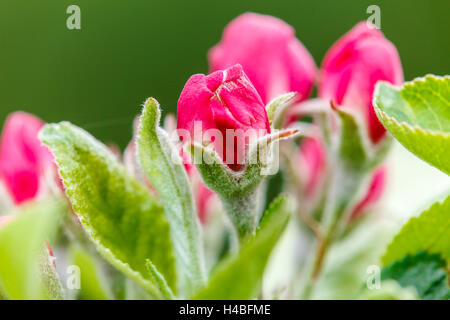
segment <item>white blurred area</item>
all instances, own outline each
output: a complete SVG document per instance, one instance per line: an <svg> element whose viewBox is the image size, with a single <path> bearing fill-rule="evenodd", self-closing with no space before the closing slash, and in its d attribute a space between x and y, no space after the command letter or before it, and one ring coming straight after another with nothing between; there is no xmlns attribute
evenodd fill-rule
<svg viewBox="0 0 450 320"><path fill-rule="evenodd" d="M410 217L418 215L433 203L444 199L450 192L450 177L412 154L395 140L386 160L388 171L387 185L381 204L371 213L372 218L355 230L344 240L336 244L327 256L321 280L317 283L312 299L350 299L355 298L354 294L364 285L367 274L367 268L374 264L378 265L387 245ZM292 218L289 226L271 257L265 276L263 285L265 298L278 297L282 299L296 299L295 293L302 284L296 272L296 254L305 250L305 245L302 241L302 233Z"/></svg>
<svg viewBox="0 0 450 320"><path fill-rule="evenodd" d="M388 210L394 213L396 218L403 219L407 219L413 215L416 215L427 208L435 201L443 200L450 192L450 177L444 173L420 159L406 149L396 141L387 159L390 170L388 184L384 200Z"/></svg>

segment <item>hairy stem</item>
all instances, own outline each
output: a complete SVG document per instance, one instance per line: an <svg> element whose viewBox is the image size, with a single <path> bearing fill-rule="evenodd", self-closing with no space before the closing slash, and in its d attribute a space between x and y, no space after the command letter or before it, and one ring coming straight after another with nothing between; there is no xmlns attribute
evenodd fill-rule
<svg viewBox="0 0 450 320"><path fill-rule="evenodd" d="M262 210L259 199L263 188L259 187L253 192L245 194L238 194L233 197L221 199L225 210L235 228L240 244L251 235L255 233Z"/></svg>

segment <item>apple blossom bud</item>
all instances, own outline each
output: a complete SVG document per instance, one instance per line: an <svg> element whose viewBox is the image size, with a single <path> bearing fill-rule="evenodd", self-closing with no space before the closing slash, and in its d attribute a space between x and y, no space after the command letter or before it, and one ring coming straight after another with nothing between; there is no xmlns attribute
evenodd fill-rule
<svg viewBox="0 0 450 320"><path fill-rule="evenodd" d="M363 199L356 205L352 212L351 219L355 219L370 207L379 201L383 194L385 188L387 175L387 171L386 167L382 166L376 170L373 175L369 184L369 187L367 192Z"/></svg>
<svg viewBox="0 0 450 320"><path fill-rule="evenodd" d="M399 86L403 81L403 73L399 55L394 45L385 38L381 31L375 28L369 28L366 22L362 22L357 25L334 44L327 53L322 64L319 87L319 97L332 101L339 105L359 110L366 120L370 137L373 143L377 143L384 135L386 131L377 118L372 103L372 99L375 83L380 80L387 81Z"/></svg>
<svg viewBox="0 0 450 320"><path fill-rule="evenodd" d="M310 94L316 75L316 66L312 57L307 50L295 36L295 30L283 21L271 16L252 13L245 13L235 19L225 28L221 42L210 50L208 57L211 71L225 69L237 63L241 64L245 72L261 96L264 103L268 103L272 99L282 94L294 91L299 93L301 99L306 99Z"/></svg>
<svg viewBox="0 0 450 320"><path fill-rule="evenodd" d="M221 156L226 164L233 170L237 171L241 169L244 162L249 136L261 136L271 132L266 110L260 97L240 65L235 65L230 68L222 71L217 71L207 76L202 74L193 75L187 82L179 98L177 112L177 129L183 144L186 138L202 143L213 143L217 153ZM189 137L183 136L182 131L188 132ZM200 137L197 135L200 128Z"/></svg>
<svg viewBox="0 0 450 320"><path fill-rule="evenodd" d="M53 157L47 148L42 144L38 138L38 132L44 124L40 119L30 114L22 112L15 112L8 117L5 123L2 134L0 144L0 176L11 195L15 203L18 204L30 199L36 197L42 186L45 173L47 169L52 168L54 164Z"/></svg>

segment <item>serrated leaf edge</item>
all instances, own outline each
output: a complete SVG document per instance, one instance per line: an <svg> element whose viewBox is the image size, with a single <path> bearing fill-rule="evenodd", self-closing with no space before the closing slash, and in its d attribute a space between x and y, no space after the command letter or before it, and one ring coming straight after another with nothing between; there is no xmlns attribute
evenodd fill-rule
<svg viewBox="0 0 450 320"><path fill-rule="evenodd" d="M449 201L449 196L444 200L433 203L429 208L422 212L419 216L413 217L404 225L389 244L386 249L385 253L381 259L382 262L385 266L390 264L397 260L387 261L386 260L387 255L392 247L396 244L396 240L402 235L402 231L410 227L411 224L415 224L417 220L419 220L423 215L427 214L436 208L443 205L447 201ZM450 227L450 218L447 223L442 228L440 232L436 232L434 237L430 241L429 239L428 243L421 249L426 251L447 228ZM407 251L405 255L412 255L416 253Z"/></svg>

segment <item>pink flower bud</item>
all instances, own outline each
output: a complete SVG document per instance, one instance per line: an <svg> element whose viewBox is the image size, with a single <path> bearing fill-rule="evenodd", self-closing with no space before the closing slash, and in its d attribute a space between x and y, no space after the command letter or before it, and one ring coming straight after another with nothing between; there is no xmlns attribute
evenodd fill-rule
<svg viewBox="0 0 450 320"><path fill-rule="evenodd" d="M266 110L260 97L240 65L235 65L231 68L221 71L217 71L207 76L202 74L193 75L186 83L178 101L177 116L177 129L183 144L186 139L193 141L214 143L215 149L232 170L241 170L248 140L247 132L250 130L259 136L270 132L270 128ZM182 131L188 132L189 137L185 136ZM197 136L200 128L200 137Z"/></svg>
<svg viewBox="0 0 450 320"><path fill-rule="evenodd" d="M356 205L351 215L351 219L355 219L357 217L370 207L379 201L383 194L385 188L387 175L386 171L387 171L386 167L382 166L376 170L372 177L367 193L363 199Z"/></svg>
<svg viewBox="0 0 450 320"><path fill-rule="evenodd" d="M377 81L382 80L398 85L403 82L403 73L399 55L394 45L385 38L381 31L368 27L366 22L362 22L357 25L334 44L325 56L322 66L319 88L319 96L328 100L332 100L339 105L357 109L361 111L367 122L370 138L375 144L385 135L385 129L378 120L373 108L372 101L374 87Z"/></svg>
<svg viewBox="0 0 450 320"><path fill-rule="evenodd" d="M310 94L316 75L316 68L314 60L307 50L295 36L295 30L283 21L275 17L251 13L245 13L235 19L225 28L221 42L210 50L208 57L211 71L225 69L237 63L241 64L249 78L261 96L264 103L268 103L272 99L281 94L293 91L300 93L301 99L306 99Z"/></svg>
<svg viewBox="0 0 450 320"><path fill-rule="evenodd" d="M38 193L41 186L41 182L46 170L53 165L53 158L47 147L43 146L38 138L38 132L44 124L40 119L30 114L22 112L17 112L10 115L6 121L3 130L0 143L0 176L4 181L6 187L17 204L35 197Z"/></svg>
<svg viewBox="0 0 450 320"><path fill-rule="evenodd" d="M324 172L326 164L326 152L323 144L319 137L307 137L301 143L299 151L299 165L301 178L303 182L304 188L305 196L310 197L314 197L320 185L320 183L324 176Z"/></svg>

